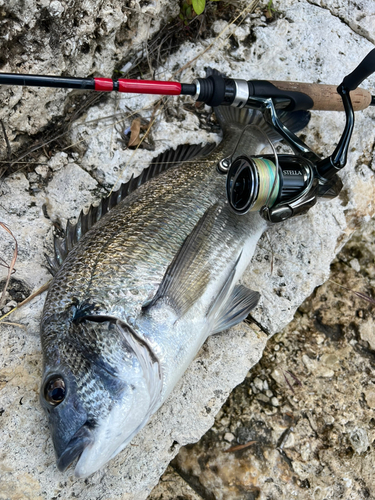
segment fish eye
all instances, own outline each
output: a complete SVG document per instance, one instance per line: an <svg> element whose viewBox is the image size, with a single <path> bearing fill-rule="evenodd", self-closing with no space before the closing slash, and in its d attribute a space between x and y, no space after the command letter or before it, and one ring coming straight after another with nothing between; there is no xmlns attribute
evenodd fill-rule
<svg viewBox="0 0 375 500"><path fill-rule="evenodd" d="M65 386L65 381L59 376L55 376L57 377L52 378L46 383L44 391L44 396L47 402L49 402L52 406L56 406L64 400L66 391Z"/></svg>

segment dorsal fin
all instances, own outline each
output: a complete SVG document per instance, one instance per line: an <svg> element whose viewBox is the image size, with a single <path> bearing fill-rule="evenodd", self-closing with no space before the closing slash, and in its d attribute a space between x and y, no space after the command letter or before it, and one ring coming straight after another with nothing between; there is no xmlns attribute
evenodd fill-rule
<svg viewBox="0 0 375 500"><path fill-rule="evenodd" d="M201 144L195 145L179 145L176 150L170 149L160 154L152 160L149 166L142 171L140 175L136 177L132 176L128 182L122 184L120 188L116 191L112 192L110 196L102 199L98 206L91 205L86 215L82 210L75 225L71 224L68 220L65 232L65 238L54 237L54 258L46 257L48 263L47 267L51 274L55 275L70 251L80 240L86 232L108 212L130 194L147 181L159 175L159 174L180 163L208 155L216 146L216 143L210 143L203 146Z"/></svg>

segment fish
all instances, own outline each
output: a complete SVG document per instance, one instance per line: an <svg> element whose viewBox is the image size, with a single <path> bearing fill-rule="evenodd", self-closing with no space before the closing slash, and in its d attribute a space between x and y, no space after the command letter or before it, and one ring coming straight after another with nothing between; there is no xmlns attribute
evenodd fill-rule
<svg viewBox="0 0 375 500"><path fill-rule="evenodd" d="M275 142L281 139L256 110L219 107L214 110L223 131L223 138L218 145L182 145L159 155L138 177L133 177L99 205L91 207L87 214L81 213L76 223L67 225L65 239L54 238L55 256L48 261L54 277L47 294L41 322L41 342L43 354L43 373L40 391L40 402L45 411L52 438L58 470L64 471L76 461L74 471L76 477L85 478L97 471L124 449L165 401L209 335L224 331L244 320L259 301L260 293L238 283L253 255L258 241L268 224L256 211L239 216L230 207L226 198L226 177L217 167L221 159L240 154L251 155L259 153L270 140ZM282 112L279 117L287 127L295 132L302 129L309 121L309 112Z"/></svg>

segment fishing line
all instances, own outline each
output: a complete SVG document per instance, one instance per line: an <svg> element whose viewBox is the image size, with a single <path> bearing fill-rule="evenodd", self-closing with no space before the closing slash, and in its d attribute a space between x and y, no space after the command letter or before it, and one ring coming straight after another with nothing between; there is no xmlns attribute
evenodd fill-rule
<svg viewBox="0 0 375 500"><path fill-rule="evenodd" d="M267 208L271 208L272 205L268 205L269 202L274 203L277 197L280 184L279 171L279 166L278 155L273 143L269 138L267 134L256 124L250 124L255 128L264 136L271 147L275 158L275 165L270 161L268 159L269 164L272 164L275 168L276 176L273 172L273 169L271 165L268 165L268 175L266 181L272 177L274 178L272 188L269 192L268 196L264 205ZM264 173L265 169L261 167L263 178L265 177ZM277 185L278 189L276 193L273 193ZM262 159L264 162L268 160ZM262 208L260 206L259 210Z"/></svg>

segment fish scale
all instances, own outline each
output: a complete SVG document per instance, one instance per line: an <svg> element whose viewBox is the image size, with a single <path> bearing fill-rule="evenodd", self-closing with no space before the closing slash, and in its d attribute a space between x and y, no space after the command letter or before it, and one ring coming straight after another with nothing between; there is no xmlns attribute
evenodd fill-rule
<svg viewBox="0 0 375 500"><path fill-rule="evenodd" d="M47 413L59 469L64 470L78 457L74 473L79 477L88 477L123 449L166 399L208 336L231 327L244 319L260 298L258 293L236 284L249 263L266 224L259 214L250 212L240 217L231 211L225 196L225 178L217 169L218 161L234 154L257 154L264 146L264 134L271 131L258 112L251 110L227 110L223 108L215 111L224 131L224 139L216 149L184 146L160 156L153 167L125 185L109 201L79 217L78 226L68 225L65 241L55 243L56 257L50 263L53 270L61 263L48 292L43 314L41 333L44 363L40 400ZM290 127L296 131L306 125L306 120L283 113ZM244 127L253 123L259 128L247 130L246 140L241 143ZM162 163L167 161L172 163L170 169ZM93 225L100 213L106 214ZM121 201L121 192L127 196Z"/></svg>
<svg viewBox="0 0 375 500"><path fill-rule="evenodd" d="M77 258L73 249L55 278L56 290L61 293L57 284L60 280L65 299L62 305L65 307L69 282L75 283L78 279L86 284L81 289L71 286L71 291L78 300L88 294L95 299L107 295L103 289L103 274L99 270L106 265L109 289L113 291L117 281L119 288L127 275L135 276L140 266L138 260L134 262L134 255L138 256L141 262L146 262L146 269L150 265L158 269L156 281L162 278L170 261L206 209L221 196L225 188L225 179L211 167L219 160L219 154L215 152L207 161L204 172L197 172L195 164L184 164L185 171L182 179L176 178L175 169L165 173L161 192L157 197L163 205L161 210L157 212L158 205L155 201L155 189L152 180L140 187L136 207L132 206L131 196L109 213L107 219L102 219L86 236L81 253L85 255L85 259ZM140 275L135 283L140 293L137 300L139 308L147 297L149 290L142 294L141 291L148 282L149 276ZM49 303L54 304L50 309L55 315L59 302L59 297L52 292L47 299L44 315L49 308ZM147 241L152 241L154 248L158 247L158 253L150 254L147 247ZM116 268L119 256L121 256L121 269ZM198 182L204 182L203 187L194 188ZM111 277L116 273L116 281ZM198 201L191 201L192 196ZM168 209L174 216L168 214ZM160 248L165 249L161 254ZM96 236L100 233L100 239Z"/></svg>

